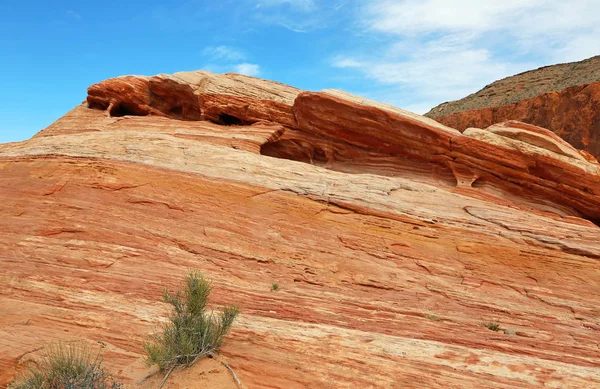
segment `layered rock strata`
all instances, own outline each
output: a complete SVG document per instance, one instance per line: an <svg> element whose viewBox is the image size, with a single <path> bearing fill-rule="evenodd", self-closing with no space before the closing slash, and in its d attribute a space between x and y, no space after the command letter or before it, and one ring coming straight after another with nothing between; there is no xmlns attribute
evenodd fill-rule
<svg viewBox="0 0 600 389"><path fill-rule="evenodd" d="M0 384L9 382L21 360L45 342L64 337L83 338L106 345L106 363L118 377L133 384L144 367L141 361L143 336L156 327L167 312L160 299L163 285L174 287L189 268L200 268L214 283L214 304L239 304L242 314L222 352L247 388L403 388L412 387L477 388L594 387L600 385L600 261L600 178L600 165L545 129L516 122L459 131L414 114L337 91L306 92L277 83L242 76L193 72L149 77L130 76L107 80L89 88L87 101L26 142L0 145L0 258L4 271L0 277ZM489 320L501 323L499 333L480 326Z"/></svg>

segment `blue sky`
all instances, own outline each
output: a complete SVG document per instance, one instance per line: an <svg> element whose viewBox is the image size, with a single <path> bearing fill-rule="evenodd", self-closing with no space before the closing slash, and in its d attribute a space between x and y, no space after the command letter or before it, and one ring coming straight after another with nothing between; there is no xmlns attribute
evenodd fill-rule
<svg viewBox="0 0 600 389"><path fill-rule="evenodd" d="M464 97L497 79L543 65L580 60L600 53L600 0L505 0L498 2L476 0L260 0L118 1L0 1L0 142L25 140L85 99L87 86L107 78L127 74L151 75L186 70L205 69L217 72L233 71L275 80L307 90L338 88L420 113L442 102Z"/></svg>

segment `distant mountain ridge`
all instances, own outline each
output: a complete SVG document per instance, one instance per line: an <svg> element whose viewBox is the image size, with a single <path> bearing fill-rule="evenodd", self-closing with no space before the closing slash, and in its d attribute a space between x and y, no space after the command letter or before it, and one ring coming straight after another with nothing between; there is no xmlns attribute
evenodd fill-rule
<svg viewBox="0 0 600 389"><path fill-rule="evenodd" d="M528 71L493 82L479 91L459 100L443 103L433 108L423 116L437 118L459 112L467 111L490 107L498 107L514 103L546 93L563 90L573 86L592 83L600 81L600 55L580 61L547 66Z"/></svg>
<svg viewBox="0 0 600 389"><path fill-rule="evenodd" d="M526 72L494 82L478 92L456 101L442 104L432 109L426 115L447 126L463 131L470 127L485 128L497 123L515 120L549 129L576 148L591 154L596 158L600 158L600 56L596 56L583 61L549 66Z"/></svg>

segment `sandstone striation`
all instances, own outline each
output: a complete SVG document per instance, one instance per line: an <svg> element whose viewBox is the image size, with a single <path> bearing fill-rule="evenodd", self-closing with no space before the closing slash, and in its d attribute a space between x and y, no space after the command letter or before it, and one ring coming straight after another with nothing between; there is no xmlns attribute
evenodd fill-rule
<svg viewBox="0 0 600 389"><path fill-rule="evenodd" d="M188 268L200 268L214 283L214 304L238 304L243 314L221 351L246 388L475 388L600 387L600 227L600 165L546 129L514 121L460 131L415 114L336 91L306 92L273 82L237 75L194 72L150 77L130 76L107 80L89 88L87 101L26 142L0 145L0 249L3 272L0 278L0 384L7 383L27 355L53 339L82 338L104 345L106 363L117 376L134 385L146 371L141 361L143 336L154 329L166 312L160 300L162 285L176 286ZM499 321L502 331L496 333L480 325L487 321Z"/></svg>

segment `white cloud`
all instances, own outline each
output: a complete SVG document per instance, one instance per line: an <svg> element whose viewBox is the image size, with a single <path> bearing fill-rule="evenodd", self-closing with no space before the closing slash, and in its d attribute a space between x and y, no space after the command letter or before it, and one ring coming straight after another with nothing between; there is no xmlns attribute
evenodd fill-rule
<svg viewBox="0 0 600 389"><path fill-rule="evenodd" d="M228 46L222 46L211 46L207 47L203 50L202 54L207 57L214 61L224 60L233 61L237 61L245 59L245 54L240 51Z"/></svg>
<svg viewBox="0 0 600 389"><path fill-rule="evenodd" d="M332 64L334 67L341 68L364 68L365 64L354 59L348 58L346 58L342 56L337 56L332 60Z"/></svg>
<svg viewBox="0 0 600 389"><path fill-rule="evenodd" d="M469 0L454 0L450 3L446 0L411 0L405 1L381 0L370 4L364 9L367 23L372 29L388 33L403 34L425 33L443 30L448 31L482 31L496 28L509 22L518 13L539 7L544 0L513 0L491 1Z"/></svg>
<svg viewBox="0 0 600 389"><path fill-rule="evenodd" d="M246 55L241 51L228 46L222 46L212 46L206 47L203 51L203 55L209 58L212 62L204 65L204 69L218 73L230 71L250 76L258 76L260 73L260 65L246 62L235 64L237 62L246 59Z"/></svg>
<svg viewBox="0 0 600 389"><path fill-rule="evenodd" d="M376 46L336 55L331 60L331 65L349 72L358 72L374 82L381 91L382 100L419 109L427 104L431 107L442 102L461 98L496 80L525 70L552 63L580 60L600 53L600 25L599 21L600 0L507 0L486 2L477 0L379 0L358 7L356 15L359 31L377 37L382 43ZM389 88L395 88L398 97L394 98Z"/></svg>
<svg viewBox="0 0 600 389"><path fill-rule="evenodd" d="M235 66L235 72L241 74L255 77L259 75L260 73L260 69L259 65L255 64L247 63L242 63Z"/></svg>
<svg viewBox="0 0 600 389"><path fill-rule="evenodd" d="M525 65L521 64L517 65L504 62L496 62L488 50L461 46L455 47L447 46L442 42L436 40L428 43L419 49L400 58L394 57L379 59L369 59L357 60L353 58L336 57L332 63L334 67L358 70L368 79L376 81L373 90L378 85L386 92L379 98L407 109L420 113L427 111L422 108L428 104L430 108L444 101L463 97L475 91L492 81L530 68L531 64ZM390 87L396 87L396 97L389 91Z"/></svg>

